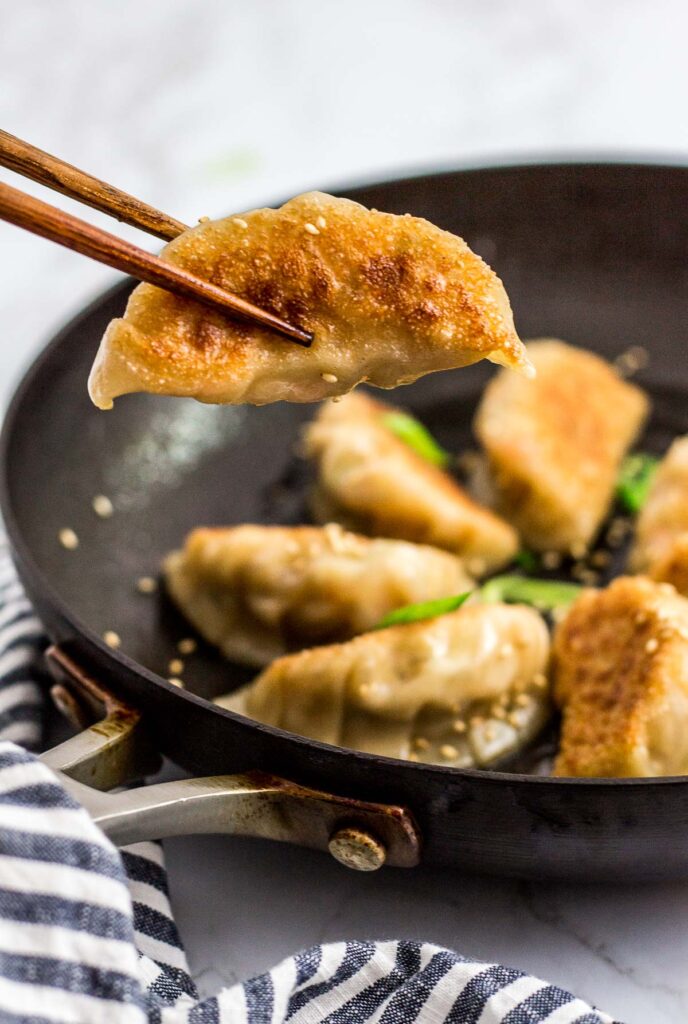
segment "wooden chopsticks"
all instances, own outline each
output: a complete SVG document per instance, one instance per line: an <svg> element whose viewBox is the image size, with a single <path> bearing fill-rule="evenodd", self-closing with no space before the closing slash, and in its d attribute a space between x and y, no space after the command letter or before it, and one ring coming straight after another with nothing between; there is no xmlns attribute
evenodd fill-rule
<svg viewBox="0 0 688 1024"><path fill-rule="evenodd" d="M312 334L288 323L277 316L124 240L6 184L0 183L0 218L137 278L185 297L195 299L224 313L234 314L276 331L305 347L309 347L313 340ZM185 230L186 226L152 207L5 132L0 131L0 164L68 196L161 238L172 239Z"/></svg>
<svg viewBox="0 0 688 1024"><path fill-rule="evenodd" d="M165 240L171 240L187 229L186 225L169 217L151 206L8 133L0 129L0 164L22 175L98 210Z"/></svg>

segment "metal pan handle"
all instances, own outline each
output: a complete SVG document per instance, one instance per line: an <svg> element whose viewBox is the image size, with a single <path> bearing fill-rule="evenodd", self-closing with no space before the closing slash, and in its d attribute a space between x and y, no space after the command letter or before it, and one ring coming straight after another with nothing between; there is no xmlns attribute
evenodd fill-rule
<svg viewBox="0 0 688 1024"><path fill-rule="evenodd" d="M156 784L113 794L105 791L155 771L161 760L149 740L141 714L102 688L62 649L53 645L45 655L56 683L51 692L57 706L84 731L42 755L43 762L60 775L63 785L88 810L94 820L117 846L145 840L197 833L219 833L261 837L327 851L348 868L370 871L383 866L413 867L420 861L420 836L410 813L402 807L366 802L324 793L257 771L238 775L195 778Z"/></svg>

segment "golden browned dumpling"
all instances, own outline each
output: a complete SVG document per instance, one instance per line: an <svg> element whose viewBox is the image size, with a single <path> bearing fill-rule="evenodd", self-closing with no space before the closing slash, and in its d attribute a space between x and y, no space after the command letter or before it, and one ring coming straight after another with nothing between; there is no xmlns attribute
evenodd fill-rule
<svg viewBox="0 0 688 1024"><path fill-rule="evenodd" d="M388 612L405 605L461 594L474 587L459 558L431 547L391 540L374 540L347 532L334 523L323 528L244 525L226 528L198 528L189 535L183 549L169 554L164 564L167 588L176 603L205 639L219 647L228 658L260 667L291 650L346 639L373 628Z"/></svg>
<svg viewBox="0 0 688 1024"><path fill-rule="evenodd" d="M90 397L99 408L110 408L115 397L137 391L193 397L207 403L311 402L346 392L362 380L386 389L409 382L429 372L468 365L484 358L526 371L530 369L525 350L516 333L510 305L502 283L463 240L419 218L370 211L357 203L311 192L293 199L279 209L262 209L194 227L164 247L163 258L314 333L315 343L307 350L263 328L213 312L206 306L141 283L131 296L123 319L112 320L102 341L89 380Z"/></svg>
<svg viewBox="0 0 688 1024"><path fill-rule="evenodd" d="M644 573L657 580L672 583L681 593L688 594L688 436L675 441L658 467L646 502L637 519L635 539L630 562L632 571Z"/></svg>
<svg viewBox="0 0 688 1024"><path fill-rule="evenodd" d="M679 775L688 773L688 601L669 585L657 583L643 577L621 577L602 591L588 591L580 597L555 633L553 649L555 698L563 710L561 745L555 768L556 775L610 777Z"/></svg>
<svg viewBox="0 0 688 1024"><path fill-rule="evenodd" d="M532 381L499 373L486 388L475 422L476 433L487 453L498 510L517 528L527 546L538 551L578 552L589 546L611 504L621 459L641 428L648 410L648 401L641 389L621 380L602 358L557 340L542 340L530 343L528 351L538 375Z"/></svg>
<svg viewBox="0 0 688 1024"><path fill-rule="evenodd" d="M466 558L469 571L475 576L500 567L512 559L518 548L518 538L514 529L488 509L474 502L454 479L416 453L384 424L384 418L391 408L373 400L363 393L354 393L335 403L326 403L305 431L305 450L317 463L318 477L312 500L312 511L320 523L336 519L348 527L367 534L401 538L446 549Z"/></svg>
<svg viewBox="0 0 688 1024"><path fill-rule="evenodd" d="M490 765L526 745L544 725L549 713L546 673L549 653L549 634L540 614L522 605L470 605L431 620L395 626L369 633L341 645L316 648L278 659L244 690L219 699L218 703L268 724L329 743L378 754L461 767Z"/></svg>

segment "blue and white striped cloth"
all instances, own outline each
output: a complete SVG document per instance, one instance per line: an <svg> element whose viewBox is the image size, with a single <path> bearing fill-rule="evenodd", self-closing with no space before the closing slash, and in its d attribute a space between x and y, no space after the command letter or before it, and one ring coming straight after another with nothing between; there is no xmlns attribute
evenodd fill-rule
<svg viewBox="0 0 688 1024"><path fill-rule="evenodd" d="M119 853L61 786L55 775L28 751L39 748L43 703L39 664L43 632L18 583L5 546L0 537L0 1024L277 1024L284 1021L293 1024L404 1024L415 1021L437 1024L612 1024L611 1019L564 990L513 969L465 958L437 946L408 941L344 942L311 948L288 959L269 972L200 1002L170 908L162 848L154 843L139 844Z"/></svg>

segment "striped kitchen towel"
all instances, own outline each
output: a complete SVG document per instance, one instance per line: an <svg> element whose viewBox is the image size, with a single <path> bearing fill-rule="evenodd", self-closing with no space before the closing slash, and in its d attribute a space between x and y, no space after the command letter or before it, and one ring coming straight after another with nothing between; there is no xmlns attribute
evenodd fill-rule
<svg viewBox="0 0 688 1024"><path fill-rule="evenodd" d="M0 539L0 1024L251 1024L366 1024L404 1024L416 1021L432 1024L611 1024L611 1019L563 990L514 969L472 960L433 945L408 941L344 942L314 947L285 960L271 971L200 1002L171 912L161 846L148 842L118 852L61 786L56 776L28 751L39 747L43 704L40 658L42 631L18 583L4 543Z"/></svg>

